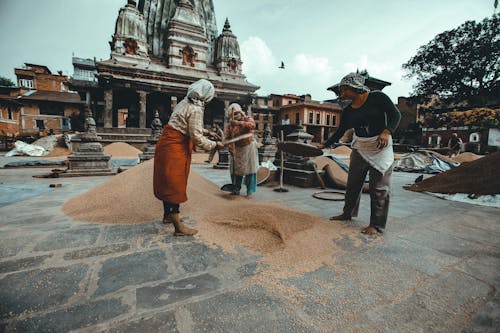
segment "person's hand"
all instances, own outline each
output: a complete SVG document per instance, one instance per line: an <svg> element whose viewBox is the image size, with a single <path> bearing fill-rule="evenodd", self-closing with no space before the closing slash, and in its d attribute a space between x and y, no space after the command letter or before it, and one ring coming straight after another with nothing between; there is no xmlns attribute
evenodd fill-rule
<svg viewBox="0 0 500 333"><path fill-rule="evenodd" d="M377 148L381 149L386 147L388 145L390 136L391 134L389 130L385 129L384 130L381 134L380 134L378 139Z"/></svg>
<svg viewBox="0 0 500 333"><path fill-rule="evenodd" d="M220 141L222 139L217 133L210 131L209 132L208 136L213 137L211 138L215 138L215 139Z"/></svg>
<svg viewBox="0 0 500 333"><path fill-rule="evenodd" d="M232 144L228 146L228 150L232 157L233 156L235 155L235 148L234 144Z"/></svg>
<svg viewBox="0 0 500 333"><path fill-rule="evenodd" d="M236 126L240 125L241 122L237 120L231 120L231 124L232 126Z"/></svg>
<svg viewBox="0 0 500 333"><path fill-rule="evenodd" d="M224 145L221 141L217 141L216 144L216 150L219 150L224 148Z"/></svg>

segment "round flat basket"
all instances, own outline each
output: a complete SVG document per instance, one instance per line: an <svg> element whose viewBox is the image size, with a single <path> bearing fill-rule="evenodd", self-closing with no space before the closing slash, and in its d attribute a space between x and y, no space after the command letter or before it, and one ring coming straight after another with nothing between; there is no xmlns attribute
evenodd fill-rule
<svg viewBox="0 0 500 333"><path fill-rule="evenodd" d="M316 147L305 143L285 141L278 143L278 149L290 154L297 156L308 157L312 157L319 156L323 155L323 151Z"/></svg>
<svg viewBox="0 0 500 333"><path fill-rule="evenodd" d="M345 194L344 192L336 191L320 191L322 192L317 192L312 195L315 198L323 200L336 201L344 201L345 199Z"/></svg>
<svg viewBox="0 0 500 333"><path fill-rule="evenodd" d="M257 171L257 185L259 185L267 181L270 175L270 171L269 168L261 166L260 166L258 170Z"/></svg>

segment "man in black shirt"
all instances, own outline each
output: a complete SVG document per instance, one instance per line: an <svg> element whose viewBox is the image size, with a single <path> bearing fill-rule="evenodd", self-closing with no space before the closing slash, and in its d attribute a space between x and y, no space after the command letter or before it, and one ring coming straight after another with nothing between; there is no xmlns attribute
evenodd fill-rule
<svg viewBox="0 0 500 333"><path fill-rule="evenodd" d="M354 134L345 199L344 209L342 214L331 218L331 220L349 220L357 215L362 187L368 172L370 180L369 184L371 205L370 225L362 229L362 233L369 234L382 233L386 225L389 204L390 188L390 181L394 156L392 148L392 139L391 135L396 129L402 116L388 96L379 91L370 92L364 84L365 78L357 73L350 73L341 80L340 87L340 98L352 100L351 104L344 109L339 128L325 143L324 146L330 146L341 138L347 129L354 128Z"/></svg>

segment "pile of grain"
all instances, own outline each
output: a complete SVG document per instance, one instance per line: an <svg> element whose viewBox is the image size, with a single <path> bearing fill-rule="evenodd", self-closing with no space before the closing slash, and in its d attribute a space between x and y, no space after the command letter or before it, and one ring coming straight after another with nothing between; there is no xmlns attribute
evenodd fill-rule
<svg viewBox="0 0 500 333"><path fill-rule="evenodd" d="M483 157L484 156L473 154L475 153L468 152L464 152L466 153L462 153L452 158L455 162L461 163L474 161L478 159Z"/></svg>
<svg viewBox="0 0 500 333"><path fill-rule="evenodd" d="M449 194L462 193L483 195L500 194L500 177L498 177L498 167L500 164L500 151L486 156L477 160L462 164L459 166L450 170L426 179L409 187L410 190L421 192L422 191Z"/></svg>
<svg viewBox="0 0 500 333"><path fill-rule="evenodd" d="M427 150L421 150L421 151L427 152L433 155L439 159L446 162L451 164L453 165L457 165L457 162L452 159L449 157L441 154L435 151Z"/></svg>
<svg viewBox="0 0 500 333"><path fill-rule="evenodd" d="M352 149L346 146L339 146L334 149L330 150L330 154L339 155L350 155L352 151Z"/></svg>
<svg viewBox="0 0 500 333"><path fill-rule="evenodd" d="M211 246L217 246L228 252L236 251L241 246L264 255L262 260L271 265L267 273L276 276L282 274L289 275L291 268L295 275L316 269L325 264L331 264L334 259L333 253L337 251L334 240L341 237L342 224L326 222L315 216L290 209L281 205L250 201L242 197L234 197L220 191L219 187L191 170L188 186L188 202L181 205L181 216L187 216L196 222L195 226L200 232L196 237ZM163 213L161 202L154 197L152 186L153 160L149 160L114 177L104 183L85 193L68 201L63 207L64 212L76 220L103 223L116 223L120 224L141 223L161 220ZM357 231L350 229L351 235L357 235ZM165 226L171 233L172 226ZM351 237L344 232L342 237Z"/></svg>
<svg viewBox="0 0 500 333"><path fill-rule="evenodd" d="M110 155L115 158L131 158L138 157L139 154L142 153L140 150L126 143L122 142L116 142L108 145L104 147L104 151L105 153Z"/></svg>

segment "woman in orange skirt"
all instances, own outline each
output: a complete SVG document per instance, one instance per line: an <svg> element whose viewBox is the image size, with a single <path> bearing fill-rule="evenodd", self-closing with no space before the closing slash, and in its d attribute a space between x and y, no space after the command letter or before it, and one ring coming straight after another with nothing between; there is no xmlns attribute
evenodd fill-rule
<svg viewBox="0 0 500 333"><path fill-rule="evenodd" d="M222 143L209 140L203 135L207 132L203 127L203 114L206 103L213 99L215 92L213 85L205 79L201 79L190 86L186 97L175 107L170 119L157 143L155 151L153 184L155 197L163 201L164 209L163 223L173 223L175 228L174 236L187 236L196 234L197 230L184 226L179 216L179 205L187 200L187 182L190 170L192 146L208 151L223 148Z"/></svg>

